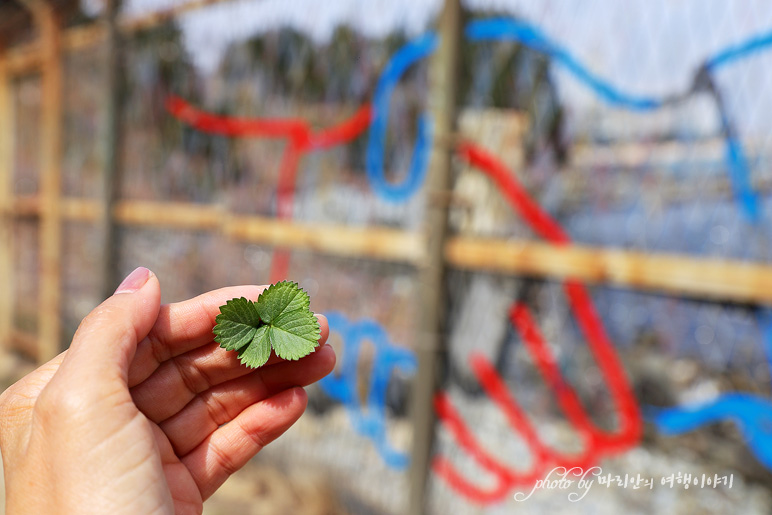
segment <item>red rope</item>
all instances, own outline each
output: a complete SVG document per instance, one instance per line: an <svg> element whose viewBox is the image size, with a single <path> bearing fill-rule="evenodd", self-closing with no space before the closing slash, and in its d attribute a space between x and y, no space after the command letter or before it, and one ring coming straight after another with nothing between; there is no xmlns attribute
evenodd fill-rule
<svg viewBox="0 0 772 515"><path fill-rule="evenodd" d="M576 281L566 281L563 286L571 308L608 387L619 417L618 430L609 432L597 428L583 407L574 389L562 377L556 360L527 308L522 304L514 304L510 310L510 321L522 338L525 346L568 419L584 441L583 451L573 455L558 452L542 443L535 430L491 363L482 355L474 354L471 360L473 371L488 395L504 414L513 430L523 437L534 457L530 471L525 472L511 469L492 456L477 442L472 431L452 405L447 394L440 392L435 398L435 405L439 419L455 438L457 443L481 466L496 478L495 487L486 489L463 477L446 457L437 454L433 463L433 470L459 493L474 501L485 504L501 500L514 487L533 484L555 466L588 468L599 461L601 457L626 450L636 444L642 434L642 421L638 406L622 366L585 287ZM477 168L494 182L513 208L538 235L556 245L566 245L571 241L557 222L532 199L513 174L494 156L472 143L464 142L456 147L459 157Z"/></svg>

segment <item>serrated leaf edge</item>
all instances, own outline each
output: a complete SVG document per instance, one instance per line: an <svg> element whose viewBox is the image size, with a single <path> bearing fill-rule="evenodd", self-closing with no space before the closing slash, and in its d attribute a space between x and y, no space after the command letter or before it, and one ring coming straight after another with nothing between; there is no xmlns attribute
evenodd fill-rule
<svg viewBox="0 0 772 515"><path fill-rule="evenodd" d="M268 303L268 298L277 290L286 287L286 285L294 286L294 290L296 293L301 295L301 306L289 312L293 312L303 309L310 311L310 297L306 291L296 282L292 281L281 281L271 285L260 294L255 304L259 315L260 311L259 307L261 300ZM286 313L283 310L280 315ZM295 299L293 298L290 303ZM267 323L272 323L272 321Z"/></svg>
<svg viewBox="0 0 772 515"><path fill-rule="evenodd" d="M311 336L315 339L310 339L303 336L293 335L307 341L314 343L313 347L309 353L305 355L297 357L285 357L278 354L270 337L268 339L271 350L283 359L291 361L296 361L314 352L319 345L319 340L321 336L321 328L318 319L313 312L310 311L310 297L306 291L296 282L292 281L282 281L268 286L258 297L257 301L253 301L244 297L236 298L228 300L225 305L220 306L220 313L215 318L216 326L212 329L215 336L214 341L218 343L220 347L229 350L223 342L218 326L221 320L225 319L230 320L223 311L223 308L231 307L229 305L243 300L254 306L257 312L259 321L255 329L259 329L262 326L268 326L272 329L282 329L275 326L273 322L266 323L260 318L258 306L261 299L265 295L277 288L281 288L285 284L289 284L294 286L297 292L301 294L302 306L287 312L282 311L279 316L302 310L307 310L310 320L314 327ZM251 368L260 368L265 362L254 367L241 357L246 350L255 343L254 337L247 343L233 350L237 352L241 363Z"/></svg>

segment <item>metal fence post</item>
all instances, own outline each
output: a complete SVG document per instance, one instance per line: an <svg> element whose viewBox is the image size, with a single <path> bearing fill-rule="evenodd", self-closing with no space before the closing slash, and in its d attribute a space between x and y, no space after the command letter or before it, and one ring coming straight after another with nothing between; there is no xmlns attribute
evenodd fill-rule
<svg viewBox="0 0 772 515"><path fill-rule="evenodd" d="M101 298L109 297L117 285L118 234L113 211L121 182L121 97L123 93L123 75L122 64L123 48L117 18L122 0L108 0L105 5L104 22L106 27L104 44L106 53L105 62L106 91L104 113L104 138L102 143L103 157L103 172L100 213L97 226L102 245L102 252L100 257L101 277Z"/></svg>
<svg viewBox="0 0 772 515"><path fill-rule="evenodd" d="M425 513L427 500L427 480L429 476L435 423L433 399L439 377L438 368L443 354L444 340L442 327L445 303L444 284L444 249L447 230L448 210L447 202L450 184L452 149L446 144L453 133L456 120L456 105L461 9L459 0L446 0L438 21L439 46L430 63L429 78L429 103L434 129L434 141L425 188L427 199L424 229L427 239L427 258L420 271L420 304L417 346L418 368L412 395L412 419L414 431L410 478L409 514L418 515Z"/></svg>

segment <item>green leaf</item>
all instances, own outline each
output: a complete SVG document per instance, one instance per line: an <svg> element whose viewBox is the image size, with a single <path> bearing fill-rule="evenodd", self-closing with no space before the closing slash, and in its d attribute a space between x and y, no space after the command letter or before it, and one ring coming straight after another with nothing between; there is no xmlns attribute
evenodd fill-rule
<svg viewBox="0 0 772 515"><path fill-rule="evenodd" d="M289 313L304 309L308 310L310 304L310 300L306 292L299 288L297 284L291 282L285 281L270 286L259 296L257 308L258 313L263 322L269 324L278 318L284 313Z"/></svg>
<svg viewBox="0 0 772 515"><path fill-rule="evenodd" d="M262 322L270 327L266 334L271 346L279 357L289 360L297 360L312 352L316 346L321 333L318 321L309 308L310 300L307 294L295 283L284 281L271 286L262 293L258 299L257 310Z"/></svg>
<svg viewBox="0 0 772 515"><path fill-rule="evenodd" d="M215 336L214 340L227 350L236 350L251 342L260 323L260 318L254 302L242 297L227 301L225 305L220 307L220 313L215 319L217 324L213 330Z"/></svg>
<svg viewBox="0 0 772 515"><path fill-rule="evenodd" d="M253 368L257 368L265 364L269 359L271 352L271 344L265 336L269 326L262 325L255 330L255 335L251 344L241 349L238 354L241 363Z"/></svg>
<svg viewBox="0 0 772 515"><path fill-rule="evenodd" d="M309 308L310 300L307 294L295 283L284 281L271 286L260 295L256 303L245 298L233 299L220 308L221 313L216 317L217 324L214 328L215 339L225 350L237 350L240 361L249 367L256 368L265 364L270 357L271 349L281 358L289 360L297 360L313 352L318 343L321 333L318 321Z"/></svg>

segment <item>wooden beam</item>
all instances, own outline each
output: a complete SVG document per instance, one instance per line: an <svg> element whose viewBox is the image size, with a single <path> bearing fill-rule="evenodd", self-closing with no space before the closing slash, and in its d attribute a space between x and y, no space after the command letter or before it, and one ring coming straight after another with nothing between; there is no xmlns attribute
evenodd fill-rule
<svg viewBox="0 0 772 515"><path fill-rule="evenodd" d="M177 202L134 201L117 201L113 208L113 215L116 221L123 225L165 229L176 229L194 231L219 232L235 240L273 246L284 246L299 250L305 250L343 257L364 258L412 264L422 263L425 258L424 241L420 234L393 229L376 227L356 228L324 224L307 224L256 216L235 216L219 206ZM60 211L62 218L70 221L93 223L97 221L101 212L99 201L74 198L61 198ZM37 197L18 198L14 203L14 216L36 216L41 208Z"/></svg>
<svg viewBox="0 0 772 515"><path fill-rule="evenodd" d="M573 279L592 284L605 284L634 290L649 291L689 297L767 304L772 305L772 265L768 264L670 254L651 254L634 251L576 245L557 246L530 240L453 237L446 241L443 254L449 266L462 269L484 271L507 275L525 275L559 280ZM419 233L377 227L357 228L286 221L256 216L234 216L219 206L174 202L134 201L118 201L114 207L115 220L122 225L210 232L219 231L235 240L353 258L364 258L420 266L426 262L425 238ZM94 224L101 214L98 201L76 198L61 198L60 213L64 220ZM15 198L11 208L13 216L39 216L42 204L37 197Z"/></svg>
<svg viewBox="0 0 772 515"><path fill-rule="evenodd" d="M121 21L119 25L121 32L128 34L154 27L185 14L210 5L227 2L233 0L193 0L163 10ZM104 42L108 36L108 28L104 22L100 21L86 25L82 25L70 28L61 32L61 50L65 53L74 52L95 46ZM43 48L38 40L31 43L20 45L8 50L8 68L11 74L15 76L33 72L39 68L43 61Z"/></svg>
<svg viewBox="0 0 772 515"><path fill-rule="evenodd" d="M317 224L299 224L286 221L271 219L258 220L254 217L233 217L223 228L224 234L237 240L269 244L274 246L305 250L344 257L373 259L396 262L419 263L425 259L424 240L419 234L392 229L371 227L367 228L351 228L338 226Z"/></svg>
<svg viewBox="0 0 772 515"><path fill-rule="evenodd" d="M13 232L13 218L11 217L13 205L13 177L14 119L11 78L8 72L8 62L5 54L0 52L0 278L4 278L0 290L0 350L6 350L10 348L13 328L14 310L14 295Z"/></svg>
<svg viewBox="0 0 772 515"><path fill-rule="evenodd" d="M460 269L481 270L504 274L518 274L557 279L572 279L591 284L607 284L635 290L651 291L690 297L768 304L772 304L772 266L765 264L665 254L648 254L640 252L588 247L577 245L558 246L532 241L514 241L456 238L449 241L445 253L447 261Z"/></svg>
<svg viewBox="0 0 772 515"><path fill-rule="evenodd" d="M217 4L232 2L234 0L193 0L177 4L169 8L144 15L125 20L120 23L122 31L129 33L154 27L175 19L186 13Z"/></svg>
<svg viewBox="0 0 772 515"><path fill-rule="evenodd" d="M114 217L123 224L163 228L171 228L198 231L213 231L218 230L223 221L226 212L218 206L176 202L136 201L118 201L114 207ZM84 215L92 209L72 202L68 208L78 211L80 215Z"/></svg>
<svg viewBox="0 0 772 515"><path fill-rule="evenodd" d="M106 36L106 30L103 22L94 22L90 24L73 27L61 32L60 37L61 49L63 53L77 52L94 46L103 42ZM16 46L8 49L7 54L9 73L14 76L33 73L39 69L43 61L43 48L40 41L36 40L30 43Z"/></svg>
<svg viewBox="0 0 772 515"><path fill-rule="evenodd" d="M40 204L41 204L39 196L24 196L20 197L14 197L10 200L12 213L15 217L39 217L41 211Z"/></svg>
<svg viewBox="0 0 772 515"><path fill-rule="evenodd" d="M61 320L60 313L61 279L60 261L61 245L60 196L62 147L62 63L60 47L60 32L59 21L52 6L45 2L35 2L31 8L40 32L42 59L41 167L40 256L41 261L39 328L40 348L39 359L44 363L60 352L60 332Z"/></svg>
<svg viewBox="0 0 772 515"><path fill-rule="evenodd" d="M264 217L231 215L221 207L182 203L173 203L138 201L120 201L115 206L115 219L122 224L164 228L174 228L198 231L218 231L234 240L251 242L274 246L306 250L345 257L369 258L390 261L417 263L423 259L423 239L417 234L386 228L353 228L321 224L304 224ZM93 209L68 203L71 212L82 215Z"/></svg>
<svg viewBox="0 0 772 515"><path fill-rule="evenodd" d="M692 141L684 141L674 140L657 142L625 141L608 144L601 144L581 142L572 146L569 158L571 168L605 169L612 168L637 168L643 166L664 168L692 160L696 157L703 161L721 162L725 159L726 145L725 139L720 137L708 137ZM747 151L751 149L746 146Z"/></svg>
<svg viewBox="0 0 772 515"><path fill-rule="evenodd" d="M10 48L6 51L7 69L7 73L13 76L17 76L32 72L40 65L40 58L41 54L39 40L34 42Z"/></svg>
<svg viewBox="0 0 772 515"><path fill-rule="evenodd" d="M42 361L40 354L40 345L38 336L36 334L24 331L14 329L10 335L10 348L39 363Z"/></svg>

